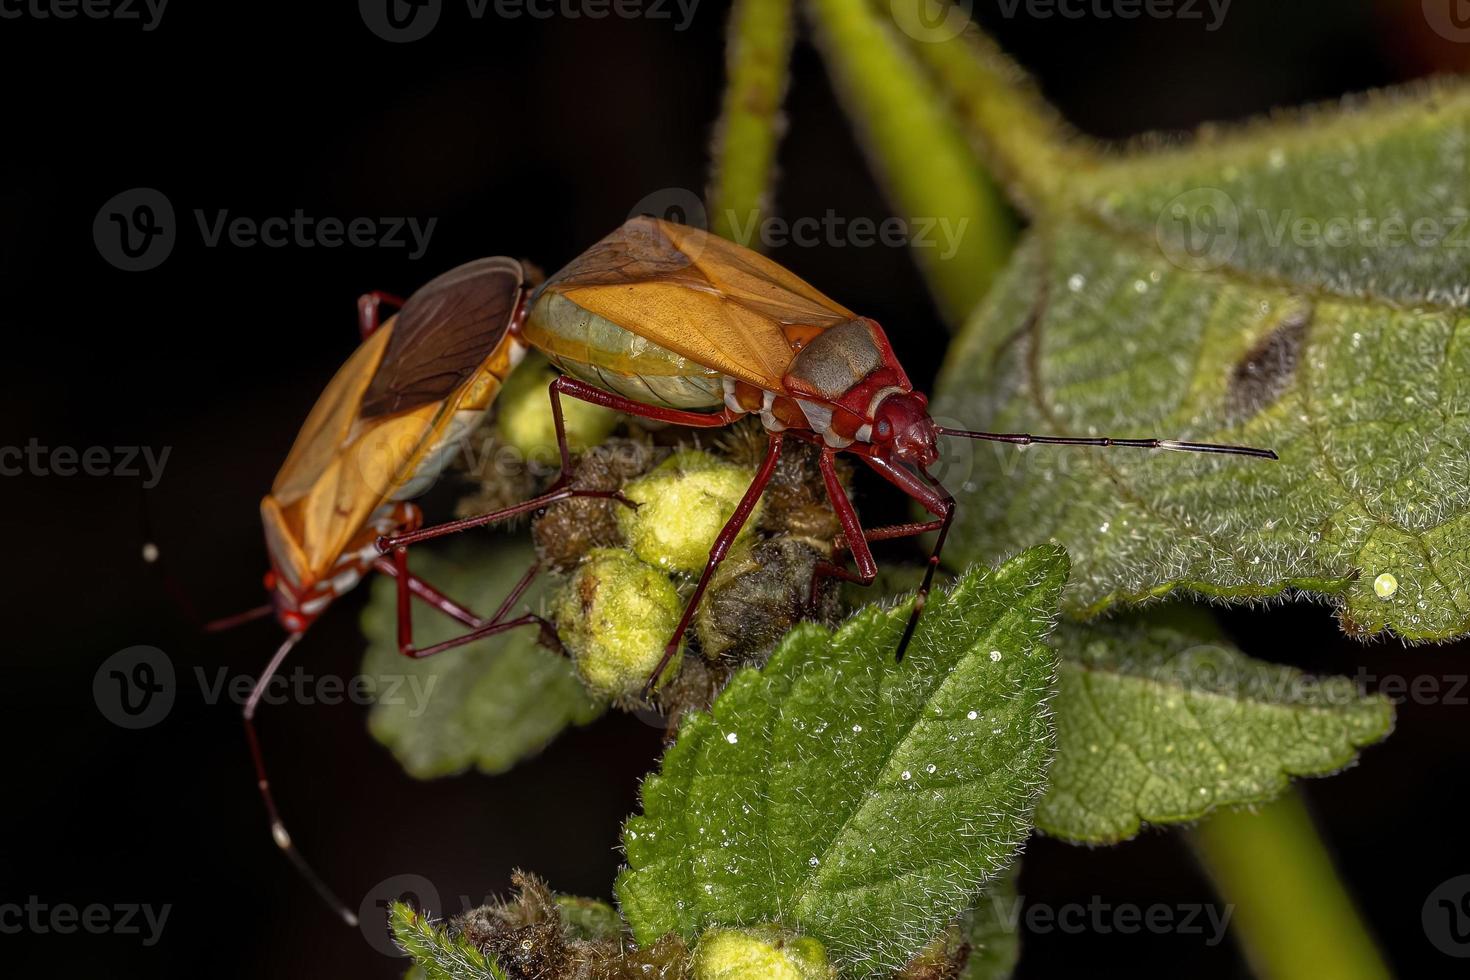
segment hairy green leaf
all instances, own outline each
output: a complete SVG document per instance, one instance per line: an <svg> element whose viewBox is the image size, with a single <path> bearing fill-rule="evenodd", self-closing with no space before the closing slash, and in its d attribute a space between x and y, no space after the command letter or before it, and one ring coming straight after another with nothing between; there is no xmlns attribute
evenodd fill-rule
<svg viewBox="0 0 1470 980"><path fill-rule="evenodd" d="M396 944L414 961L418 976L426 980L507 980L507 974L462 938L453 936L405 903L395 902L390 906L389 921Z"/></svg>
<svg viewBox="0 0 1470 980"><path fill-rule="evenodd" d="M391 750L409 774L424 779L459 773L473 766L490 774L506 771L524 758L539 751L569 724L585 724L600 715L601 708L587 695L566 659L538 645L535 627L524 627L417 661L401 656L396 643L395 583L384 575L372 583L372 599L362 615L362 629L370 642L364 659L363 674L376 680L376 698L368 724L374 736ZM421 548L411 553L415 573L485 617L495 611L534 559L530 545L518 542L437 554ZM415 600L414 606L415 644L422 647L463 634L467 627ZM543 592L544 578L530 589L522 603L534 609Z"/></svg>
<svg viewBox="0 0 1470 980"><path fill-rule="evenodd" d="M1046 833L1080 842L1110 843L1134 836L1143 822L1166 823L1198 819L1214 808L1268 801L1286 789L1289 776L1325 776L1354 762L1358 749L1386 737L1393 725L1394 710L1386 698L1362 693L1348 677L1315 678L1293 669L1252 660L1227 645L1207 616L1168 609L1151 615L1083 626L1064 622L1052 639L1062 656L1060 689L1055 705L1059 748L1035 822Z"/></svg>
<svg viewBox="0 0 1470 980"><path fill-rule="evenodd" d="M669 932L692 936L710 926L775 923L821 940L835 960L854 976L872 976L899 968L971 903L986 880L1007 866L1026 835L1053 742L1048 708L1056 659L1044 642L1069 565L1061 549L1043 546L1016 557L998 569L972 568L950 591L933 595L904 662L892 658L909 608L865 608L834 633L810 623L791 632L762 671L741 671L707 712L689 716L661 767L642 787L643 815L629 820L624 836L629 866L617 883L623 911L642 943Z"/></svg>
<svg viewBox="0 0 1470 980"><path fill-rule="evenodd" d="M973 428L1073 435L1160 436L1265 446L1280 452L1280 462L1135 451L948 444L950 482L962 485L952 556L957 561L983 560L1043 538L1065 545L1077 568L1063 607L1075 616L1181 589L1229 599L1268 596L1295 587L1335 596L1345 631L1361 635L1390 630L1409 640L1441 640L1470 632L1470 285L1470 90L1462 85L1378 98L1338 113L1322 111L1203 140L1186 149L1135 152L1077 169L1065 199L1044 199L1017 257L950 353L935 413Z"/></svg>
<svg viewBox="0 0 1470 980"><path fill-rule="evenodd" d="M961 917L959 924L960 933L969 946L969 954L959 980L1007 980L1012 974L1020 958L1020 913L1022 902L1016 887L1016 866L990 883L975 906Z"/></svg>

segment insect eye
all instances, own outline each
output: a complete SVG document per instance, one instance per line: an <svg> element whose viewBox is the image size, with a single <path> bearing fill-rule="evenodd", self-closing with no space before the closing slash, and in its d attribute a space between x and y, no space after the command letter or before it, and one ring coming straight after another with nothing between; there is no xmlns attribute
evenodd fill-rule
<svg viewBox="0 0 1470 980"><path fill-rule="evenodd" d="M892 436L892 426L886 419L878 421L875 427L875 434L877 438L886 440Z"/></svg>

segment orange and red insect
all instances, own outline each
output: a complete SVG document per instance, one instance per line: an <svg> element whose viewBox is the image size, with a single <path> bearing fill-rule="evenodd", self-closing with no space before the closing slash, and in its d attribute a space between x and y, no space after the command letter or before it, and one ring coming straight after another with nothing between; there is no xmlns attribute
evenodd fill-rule
<svg viewBox="0 0 1470 980"><path fill-rule="evenodd" d="M537 570L534 566L492 617L482 619L409 573L405 550L413 544L507 519L577 495L622 498L620 494L573 488L560 399L563 394L635 416L697 428L719 427L755 415L768 433L767 450L752 483L719 535L676 629L644 689L645 698L678 648L706 588L774 473L785 439L798 439L819 446L819 469L857 571L828 560L816 572L868 585L878 573L869 542L938 532L897 655L901 657L918 624L954 513L954 499L928 471L938 459L941 435L1012 443L1145 448L1277 458L1271 450L1151 438L1065 437L948 429L935 424L878 323L838 304L775 262L713 234L641 216L627 222L536 288L519 261L501 258L480 260L441 276L406 300L396 317L378 326L377 311L387 294L369 294L359 301L364 342L332 381L309 417L261 509L273 568L267 579L277 617L289 634L246 705L246 724L276 841L350 922L354 918L300 860L276 812L251 719L263 686L308 625L371 567L397 579L399 646L407 656L424 656L520 625L550 626L533 614L507 618ZM409 498L425 490L488 408L506 375L532 345L563 372L549 387L563 473L551 491L514 507L425 529ZM838 479L833 457L848 452L928 510L933 519L865 530ZM410 599L414 594L470 628L464 635L421 651L412 646Z"/></svg>
<svg viewBox="0 0 1470 980"><path fill-rule="evenodd" d="M784 440L792 437L820 446L819 468L857 571L828 561L818 573L870 585L878 571L868 542L938 532L898 654L900 658L919 620L953 515L955 501L927 471L938 460L940 435L1026 444L1135 447L1276 458L1271 450L1174 440L1062 437L947 429L931 420L925 395L915 391L880 325L838 304L781 266L746 248L700 230L646 217L629 220L535 290L521 334L565 373L549 386L564 470L570 472L559 398L563 394L643 418L696 427L720 427L755 414L768 433L768 449L750 487L711 549L709 559L644 695L673 656L716 567L723 560L772 475ZM864 530L838 479L833 459L838 452L851 453L930 512L933 520ZM504 519L520 507L384 538L378 544L385 553L431 538Z"/></svg>

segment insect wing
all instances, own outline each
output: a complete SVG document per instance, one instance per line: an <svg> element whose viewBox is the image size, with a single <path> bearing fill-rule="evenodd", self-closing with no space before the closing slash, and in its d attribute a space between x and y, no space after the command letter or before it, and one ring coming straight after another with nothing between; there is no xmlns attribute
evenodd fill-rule
<svg viewBox="0 0 1470 980"><path fill-rule="evenodd" d="M379 367L362 399L361 417L374 418L446 400L485 363L506 336L526 277L521 262L503 256L470 262L439 276L413 294L395 319L396 327Z"/></svg>
<svg viewBox="0 0 1470 980"><path fill-rule="evenodd" d="M766 389L781 391L781 379L793 357L793 340L853 319L855 315L776 263L748 249L701 230L641 216L628 221L549 280L543 289L560 293L580 307L703 366Z"/></svg>
<svg viewBox="0 0 1470 980"><path fill-rule="evenodd" d="M523 280L519 263L509 259L488 259L464 265L436 279L410 297L401 312L368 338L334 379L310 415L262 510L273 555L302 581L322 578L361 534L370 516L388 499L400 496L426 462L444 462L450 434L462 434L454 416L466 402L482 409L491 402L511 364L509 328L515 313Z"/></svg>

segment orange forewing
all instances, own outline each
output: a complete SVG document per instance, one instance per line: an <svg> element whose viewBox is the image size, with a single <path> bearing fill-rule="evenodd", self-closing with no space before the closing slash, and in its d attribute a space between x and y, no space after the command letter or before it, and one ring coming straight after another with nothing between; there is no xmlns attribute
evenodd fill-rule
<svg viewBox="0 0 1470 980"><path fill-rule="evenodd" d="M647 217L637 217L603 239L548 281L544 289L560 292L577 305L698 364L762 388L778 391L794 352L792 339L854 319L854 314L773 261L732 242L701 230Z"/></svg>

